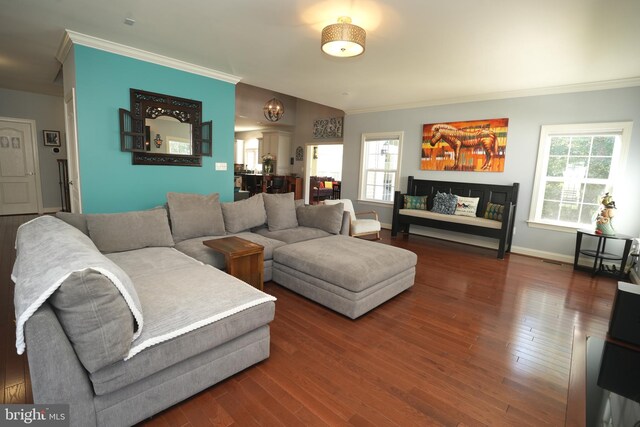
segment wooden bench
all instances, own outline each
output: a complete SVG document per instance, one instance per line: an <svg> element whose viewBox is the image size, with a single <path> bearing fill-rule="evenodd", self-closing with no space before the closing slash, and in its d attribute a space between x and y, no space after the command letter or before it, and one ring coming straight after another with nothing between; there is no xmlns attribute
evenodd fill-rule
<svg viewBox="0 0 640 427"><path fill-rule="evenodd" d="M497 258L503 259L505 252L510 252L512 239L519 184L503 185L439 181L419 179L408 176L407 193L395 192L391 236L396 237L399 230L408 234L411 224L499 239ZM441 214L432 212L433 199L437 192L453 194L466 197L478 197L479 201L475 218ZM417 196L428 196L427 203L427 210L404 209L404 195ZM504 205L503 222L483 218L489 202Z"/></svg>

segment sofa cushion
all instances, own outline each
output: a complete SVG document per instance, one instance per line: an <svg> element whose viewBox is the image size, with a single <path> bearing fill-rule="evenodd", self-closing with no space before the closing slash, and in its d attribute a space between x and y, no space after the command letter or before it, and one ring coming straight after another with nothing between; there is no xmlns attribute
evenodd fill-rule
<svg viewBox="0 0 640 427"><path fill-rule="evenodd" d="M68 224L73 226L88 236L89 234L87 223L86 215L66 212L56 212L55 216Z"/></svg>
<svg viewBox="0 0 640 427"><path fill-rule="evenodd" d="M203 241L226 237L228 236L204 236L185 240L176 244L174 248L201 262L223 270L226 268L224 255L204 245ZM274 249L285 244L284 242L268 238L258 234L247 232L235 234L234 235L249 241L262 245L264 249L263 255L265 261L272 259Z"/></svg>
<svg viewBox="0 0 640 427"><path fill-rule="evenodd" d="M184 193L167 193L167 198L172 226L173 238L176 243L189 238L204 236L225 235L225 229L224 221L218 193L207 195Z"/></svg>
<svg viewBox="0 0 640 427"><path fill-rule="evenodd" d="M267 223L270 231L275 231L298 227L294 197L294 193L276 194L263 193L264 204L267 216Z"/></svg>
<svg viewBox="0 0 640 427"><path fill-rule="evenodd" d="M329 205L312 205L300 207L296 209L297 220L299 225L302 226L321 229L331 234L339 234L342 226L342 220L344 209L344 204L340 203L339 204Z"/></svg>
<svg viewBox="0 0 640 427"><path fill-rule="evenodd" d="M149 210L110 214L91 214L86 216L90 237L98 249L104 253L118 252L150 247L160 247L164 246L171 247L174 243L169 226L166 209L161 208Z"/></svg>
<svg viewBox="0 0 640 427"><path fill-rule="evenodd" d="M142 304L145 310L145 327L142 334L132 345L127 360L119 362L91 375L96 394L105 394L134 383L166 368L240 336L271 321L274 314L274 298L219 270L205 265L173 249L167 248L145 248L125 253L114 253L106 256L127 272L135 283Z"/></svg>
<svg viewBox="0 0 640 427"><path fill-rule="evenodd" d="M321 229L301 226L298 227L275 231L271 231L266 227L253 230L253 233L259 234L270 239L273 239L287 243L293 243L308 240L324 237L331 236L331 234Z"/></svg>
<svg viewBox="0 0 640 427"><path fill-rule="evenodd" d="M263 201L262 192L247 199L235 202L222 203L221 206L224 219L225 230L230 233L236 233L251 229L251 228L261 226L267 222L267 216Z"/></svg>
<svg viewBox="0 0 640 427"><path fill-rule="evenodd" d="M105 276L95 271L89 269L72 273L52 295L49 299L61 324L79 359L87 371L93 372L124 359L129 351L134 333L134 319L124 299L112 282Z"/></svg>

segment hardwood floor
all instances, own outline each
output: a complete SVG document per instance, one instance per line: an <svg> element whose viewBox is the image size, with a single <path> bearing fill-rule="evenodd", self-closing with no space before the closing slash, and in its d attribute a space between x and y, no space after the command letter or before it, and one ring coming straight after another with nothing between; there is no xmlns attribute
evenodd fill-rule
<svg viewBox="0 0 640 427"><path fill-rule="evenodd" d="M571 265L560 265L533 258L511 254L497 261L495 251L416 236L393 238L384 230L380 244L390 244L417 252L419 258L415 286L355 321L330 311L269 281L264 290L278 298L275 319L271 325L271 354L270 358L145 421L149 426L308 425L448 425L498 425L564 425L574 328L584 335L605 336L617 281L573 271ZM0 352L0 385L4 390L4 402L32 402L26 358L15 354L15 330L10 273L15 254L13 248L16 226L30 217L1 217L0 226L2 338Z"/></svg>

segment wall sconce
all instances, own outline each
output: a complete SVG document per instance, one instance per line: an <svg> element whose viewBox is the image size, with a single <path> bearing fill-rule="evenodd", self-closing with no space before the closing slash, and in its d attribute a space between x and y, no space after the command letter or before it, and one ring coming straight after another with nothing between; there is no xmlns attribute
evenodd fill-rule
<svg viewBox="0 0 640 427"><path fill-rule="evenodd" d="M272 122L276 122L281 119L284 114L284 107L281 101L275 98L274 97L265 104L263 109L264 115L266 119Z"/></svg>
<svg viewBox="0 0 640 427"><path fill-rule="evenodd" d="M154 140L156 147L159 148L161 147L163 140L161 138L160 134L156 134L156 136Z"/></svg>

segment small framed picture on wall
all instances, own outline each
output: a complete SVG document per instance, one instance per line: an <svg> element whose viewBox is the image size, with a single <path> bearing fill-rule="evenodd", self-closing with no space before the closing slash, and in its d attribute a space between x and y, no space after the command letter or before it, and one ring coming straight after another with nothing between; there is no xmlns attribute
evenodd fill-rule
<svg viewBox="0 0 640 427"><path fill-rule="evenodd" d="M47 130L43 130L44 144L46 146L60 147L61 146L61 142L60 131Z"/></svg>

